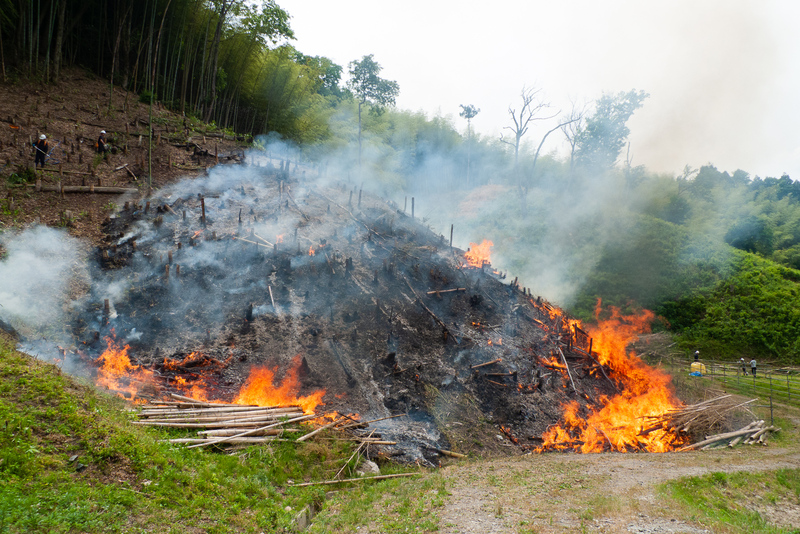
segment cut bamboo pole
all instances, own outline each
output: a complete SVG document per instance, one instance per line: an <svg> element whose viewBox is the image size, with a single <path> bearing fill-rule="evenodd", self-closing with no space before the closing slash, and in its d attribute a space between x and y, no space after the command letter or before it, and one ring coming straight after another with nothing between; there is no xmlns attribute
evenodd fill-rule
<svg viewBox="0 0 800 534"><path fill-rule="evenodd" d="M200 444L191 445L186 448L193 448L227 442L234 438L245 437L253 434L259 431L265 430L286 424L295 422L299 422L319 417L315 414L311 414L276 423L241 433L234 436L220 438L215 440L213 440Z"/></svg>
<svg viewBox="0 0 800 534"><path fill-rule="evenodd" d="M344 418L339 418L334 421L328 424L318 428L309 433L304 435L297 439L297 442L305 441L310 438L321 432L338 424L344 420Z"/></svg>
<svg viewBox="0 0 800 534"><path fill-rule="evenodd" d="M466 455L447 450L436 448L434 450L443 455L455 458L462 459L467 457Z"/></svg>
<svg viewBox="0 0 800 534"><path fill-rule="evenodd" d="M557 349L562 358L562 360L565 366L570 382L575 393L577 394L578 392L572 377L568 363L565 356L560 347L557 348Z"/></svg>
<svg viewBox="0 0 800 534"><path fill-rule="evenodd" d="M403 477L418 476L423 473L397 473L399 474L382 475L367 477L354 478L337 480L333 480L317 482L311 482L296 484L291 484L292 487L300 487L316 485L327 485L351 482L362 482L370 480L380 480Z"/></svg>
<svg viewBox="0 0 800 534"><path fill-rule="evenodd" d="M478 364L471 366L470 369L478 369L478 368L502 362L502 358L497 358L497 359Z"/></svg>

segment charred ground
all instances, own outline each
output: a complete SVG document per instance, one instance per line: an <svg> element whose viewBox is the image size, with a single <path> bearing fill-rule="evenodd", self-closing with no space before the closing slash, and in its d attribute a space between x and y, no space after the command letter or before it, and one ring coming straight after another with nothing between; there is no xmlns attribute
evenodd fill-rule
<svg viewBox="0 0 800 534"><path fill-rule="evenodd" d="M357 413L369 419L404 413L408 416L378 423L379 432L400 444L384 453L404 459L436 462L438 447L463 452L486 447L489 451L516 441L522 450L536 445L538 436L562 416L561 404L573 399L583 404L615 390L610 374L588 355L588 338L570 329L562 313L490 268L467 266L463 252L395 205L344 183L320 184L297 178L266 160L260 165L218 167L206 178L187 181L143 201L129 203L104 225L105 243L96 250L101 280L71 323L80 348L73 357L89 363L105 348L107 335L128 343L135 364L155 370L160 379L139 391L145 396L202 386L221 401L233 398L253 366L268 366L283 374L300 355L301 394L325 388L325 409ZM572 373L561 367L567 359Z"/></svg>
<svg viewBox="0 0 800 534"><path fill-rule="evenodd" d="M28 141L45 132L55 146L45 170L36 173L43 186L92 185L129 187L138 191L125 196L35 191L34 184L2 183L3 224L16 227L37 222L65 228L91 246L92 282L82 280L73 291L79 305L70 308L66 359L91 371L110 336L130 346L133 363L153 371L158 381L135 385L143 396L160 394L204 383L219 399L232 399L254 365L266 365L283 374L300 355L301 393L325 388L325 408L374 418L403 413L409 416L380 423L378 430L401 445L385 454L436 463L438 447L460 451L518 451L536 445L538 437L562 416L562 404L573 399L584 405L615 391L614 376L588 355L588 339L568 328L562 313L488 268L465 266L464 254L402 208L366 193L352 183L317 179L310 170L289 166L288 161L264 158L241 165L213 165L243 161L243 143L157 107L154 111L153 192L146 186L149 106L81 71L74 71L57 87L38 85L2 86L0 118L6 121L0 136L4 173L22 172L34 159ZM101 159L93 149L98 130L106 129L117 153ZM562 368L567 359L572 377Z"/></svg>

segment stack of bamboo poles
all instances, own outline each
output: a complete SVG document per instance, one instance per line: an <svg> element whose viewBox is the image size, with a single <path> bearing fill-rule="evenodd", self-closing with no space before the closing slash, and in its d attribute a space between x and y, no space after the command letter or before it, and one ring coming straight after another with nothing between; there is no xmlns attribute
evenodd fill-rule
<svg viewBox="0 0 800 534"><path fill-rule="evenodd" d="M684 435L705 435L713 429L722 427L729 418L731 411L741 409L748 410L748 405L755 402L756 398L745 402L739 402L731 395L724 395L705 401L666 412L657 416L647 416L645 426L639 434L646 434L658 430L663 430L670 433ZM766 444L767 433L779 430L773 426L766 426L763 421L754 421L740 430L708 436L703 440L679 449L680 451L697 449L706 450L711 448L732 447L740 443L750 444L757 443Z"/></svg>
<svg viewBox="0 0 800 534"><path fill-rule="evenodd" d="M184 444L191 448L212 445L252 444L278 440L287 433L302 431L297 428L288 428L290 424L317 418L318 414L305 414L299 406L269 407L203 402L173 394L173 401L159 401L141 408L137 414L139 418L134 424L175 428L198 429L196 437L164 440L176 444Z"/></svg>
<svg viewBox="0 0 800 534"><path fill-rule="evenodd" d="M196 436L191 437L167 439L168 443L187 445L187 449L213 445L221 447L244 446L275 441L286 441L287 434L304 432L305 430L291 425L324 417L318 414L305 414L299 406L266 407L206 402L172 394L169 401L158 401L141 407L137 413L139 420L133 424L162 427L197 429ZM372 422L399 416L394 416L363 422L335 413L332 421L311 431L293 441L300 442L305 441L328 429L340 431L346 436L338 439L352 440L362 445L395 445L397 442L384 440L373 431L366 435L363 430Z"/></svg>
<svg viewBox="0 0 800 534"><path fill-rule="evenodd" d="M678 450L680 451L701 449L699 450L706 450L720 448L733 447L742 442L745 444L759 444L766 445L766 437L769 432L776 432L780 430L776 427L771 425L767 426L763 420L753 422L741 429L736 431L710 436L704 440L684 447Z"/></svg>

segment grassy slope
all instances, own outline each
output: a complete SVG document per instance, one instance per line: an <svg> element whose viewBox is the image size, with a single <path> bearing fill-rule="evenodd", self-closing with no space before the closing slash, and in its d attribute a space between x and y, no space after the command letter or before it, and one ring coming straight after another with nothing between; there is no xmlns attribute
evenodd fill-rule
<svg viewBox="0 0 800 534"><path fill-rule="evenodd" d="M287 480L330 479L352 453L351 445L330 445L343 442L282 443L272 447L252 448L233 456L209 452L179 450L158 442L163 433L130 424L126 404L62 374L56 367L39 362L15 351L11 340L0 338L0 532L278 532L288 529L300 509L311 502L322 502L325 487L287 488Z"/></svg>
<svg viewBox="0 0 800 534"><path fill-rule="evenodd" d="M773 521L785 523L787 516L784 512L789 508L796 514L800 501L800 469L781 469L776 471L757 473L713 473L698 477L690 477L667 483L663 487L664 494L671 496L684 505L692 518L702 520L728 532L740 532L744 533L757 532L765 534L798 533L800 529L778 526Z"/></svg>

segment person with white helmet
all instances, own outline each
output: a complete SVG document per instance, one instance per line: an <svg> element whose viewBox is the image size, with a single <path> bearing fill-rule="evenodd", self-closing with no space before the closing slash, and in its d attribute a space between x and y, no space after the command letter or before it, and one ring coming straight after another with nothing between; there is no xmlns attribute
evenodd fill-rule
<svg viewBox="0 0 800 534"><path fill-rule="evenodd" d="M97 149L98 153L104 154L108 152L109 148L108 143L106 139L106 130L101 130L97 143Z"/></svg>
<svg viewBox="0 0 800 534"><path fill-rule="evenodd" d="M35 169L40 163L43 168L45 165L45 159L48 154L49 150L49 144L47 138L45 134L40 134L38 141L34 144L35 150Z"/></svg>

